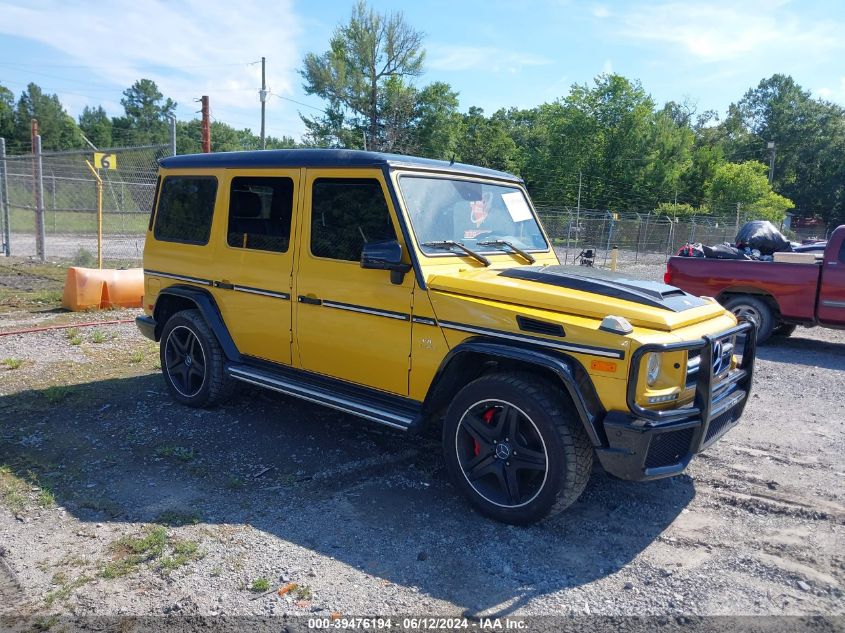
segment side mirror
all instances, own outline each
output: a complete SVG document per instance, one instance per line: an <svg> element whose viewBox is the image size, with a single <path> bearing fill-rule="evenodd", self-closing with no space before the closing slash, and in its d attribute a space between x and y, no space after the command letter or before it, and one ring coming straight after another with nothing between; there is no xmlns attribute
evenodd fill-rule
<svg viewBox="0 0 845 633"><path fill-rule="evenodd" d="M362 250L360 264L362 268L369 269L386 270L391 271L391 283L398 285L403 283L404 275L411 270L411 265L402 262L402 246L395 240L388 240L384 241L366 243Z"/></svg>

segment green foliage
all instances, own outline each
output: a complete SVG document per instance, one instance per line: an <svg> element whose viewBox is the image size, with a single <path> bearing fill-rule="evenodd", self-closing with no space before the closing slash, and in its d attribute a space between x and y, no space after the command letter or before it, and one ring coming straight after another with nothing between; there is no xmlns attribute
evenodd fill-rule
<svg viewBox="0 0 845 633"><path fill-rule="evenodd" d="M516 171L516 145L513 139L508 135L506 126L499 120L486 118L481 108L471 107L467 114L463 116L456 148L458 158L463 162L510 172Z"/></svg>
<svg viewBox="0 0 845 633"><path fill-rule="evenodd" d="M688 218L696 215L700 215L709 211L709 209L703 209L694 207L690 204L686 203L670 203L660 202L654 211L658 214L667 216L671 218Z"/></svg>
<svg viewBox="0 0 845 633"><path fill-rule="evenodd" d="M794 206L792 201L773 192L768 182L767 174L768 170L764 164L754 161L747 161L742 163L724 163L717 168L713 177L705 186L710 208L715 213L726 214L734 210L737 204L761 219L767 219L777 223L783 219L786 211Z"/></svg>
<svg viewBox="0 0 845 633"><path fill-rule="evenodd" d="M85 106L82 113L79 118L79 126L83 134L95 145L101 148L108 148L113 146L113 123L111 117L110 119L101 105L96 108Z"/></svg>
<svg viewBox="0 0 845 633"><path fill-rule="evenodd" d="M34 83L30 83L20 97L17 103L14 114L14 121L13 140L22 145L29 145L31 141L31 119L37 119L42 142L42 149L46 151L81 147L83 142L76 124L73 120L65 111L57 95L46 95L39 86Z"/></svg>
<svg viewBox="0 0 845 633"><path fill-rule="evenodd" d="M380 14L361 0L355 5L348 22L337 27L329 43L329 50L321 55L310 53L305 56L300 73L304 80L304 88L307 94L319 96L328 102L325 115L316 117L301 116L308 130L307 141L318 146L361 147L366 134L368 149L377 150L396 147L403 133L402 124L413 117L417 93L404 79L420 75L425 54L422 45L423 34L413 29L399 12Z"/></svg>
<svg viewBox="0 0 845 633"><path fill-rule="evenodd" d="M122 144L136 145L167 142L169 136L167 119L174 114L177 104L169 98L165 98L154 81L147 79L140 79L123 92L124 97L120 99L125 111L125 116L113 119L113 134L120 139Z"/></svg>
<svg viewBox="0 0 845 633"><path fill-rule="evenodd" d="M14 134L14 93L0 83L0 137L8 139L12 138Z"/></svg>
<svg viewBox="0 0 845 633"><path fill-rule="evenodd" d="M269 591L270 587L269 581L265 578L259 578L254 580L251 584L249 588L250 591L256 593L261 593Z"/></svg>

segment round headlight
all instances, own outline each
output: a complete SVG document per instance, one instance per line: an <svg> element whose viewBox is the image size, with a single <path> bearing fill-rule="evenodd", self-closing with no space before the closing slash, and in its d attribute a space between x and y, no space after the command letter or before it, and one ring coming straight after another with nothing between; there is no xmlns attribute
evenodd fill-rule
<svg viewBox="0 0 845 633"><path fill-rule="evenodd" d="M647 360L647 383L649 387L653 387L659 377L661 366L661 356L657 353L649 353Z"/></svg>

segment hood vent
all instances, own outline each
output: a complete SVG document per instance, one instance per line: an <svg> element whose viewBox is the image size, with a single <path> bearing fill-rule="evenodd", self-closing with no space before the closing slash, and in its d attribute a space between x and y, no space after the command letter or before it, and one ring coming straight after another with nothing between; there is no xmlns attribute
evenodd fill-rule
<svg viewBox="0 0 845 633"><path fill-rule="evenodd" d="M561 325L518 315L516 319L521 331L560 337L565 337L565 331Z"/></svg>

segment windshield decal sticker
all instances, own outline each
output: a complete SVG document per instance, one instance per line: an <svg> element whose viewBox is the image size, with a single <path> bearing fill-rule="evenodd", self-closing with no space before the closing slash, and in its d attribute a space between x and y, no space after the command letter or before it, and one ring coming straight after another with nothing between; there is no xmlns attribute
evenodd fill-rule
<svg viewBox="0 0 845 633"><path fill-rule="evenodd" d="M504 202L511 217L514 222L519 222L532 219L531 211L524 197L520 191L513 191L515 192L504 193L500 195Z"/></svg>

